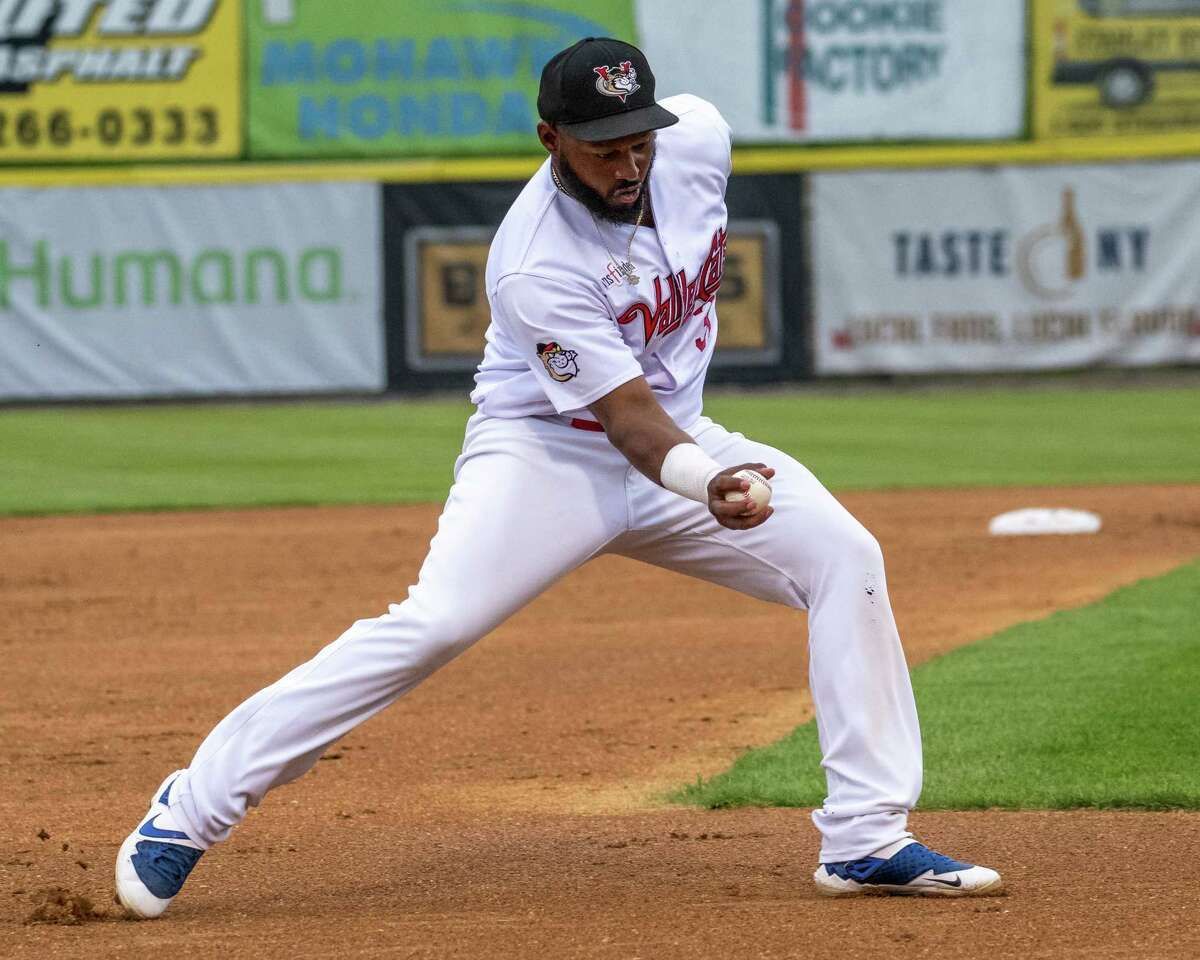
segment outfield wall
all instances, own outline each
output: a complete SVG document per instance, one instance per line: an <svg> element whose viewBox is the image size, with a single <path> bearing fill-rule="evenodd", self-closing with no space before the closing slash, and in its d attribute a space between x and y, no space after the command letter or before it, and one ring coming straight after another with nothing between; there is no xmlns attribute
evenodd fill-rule
<svg viewBox="0 0 1200 960"><path fill-rule="evenodd" d="M419 2L415 0L103 0L65 6L22 0L0 6L0 399L374 392L468 385L488 318L481 284L488 239L540 156L532 131L540 64L582 34L634 37L656 65L659 96L687 90L714 100L736 135L729 235L713 380L745 383L868 374L1029 370L1200 363L1200 274L1191 267L1200 152L1200 0L1109 0L746 0L728 17L683 0L619 0L600 9L572 0Z"/></svg>
<svg viewBox="0 0 1200 960"><path fill-rule="evenodd" d="M427 183L274 183L210 186L0 188L0 344L0 398L9 399L341 393L466 387L479 357L489 316L483 283L489 239L523 180ZM720 297L713 382L773 382L820 376L1046 370L1200 363L1200 271L1195 270L1200 161L1174 160L1142 163L736 175L728 188L730 225ZM668 287L646 289L651 311L670 310ZM590 249L597 277L605 273L605 252Z"/></svg>

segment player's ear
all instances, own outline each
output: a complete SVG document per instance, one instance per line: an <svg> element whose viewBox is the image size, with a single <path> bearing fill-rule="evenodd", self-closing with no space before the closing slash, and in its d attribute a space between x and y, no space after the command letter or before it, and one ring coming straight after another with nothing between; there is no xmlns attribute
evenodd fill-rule
<svg viewBox="0 0 1200 960"><path fill-rule="evenodd" d="M557 155L560 144L559 134L556 127L543 121L538 123L537 128L537 133L540 141L550 154Z"/></svg>

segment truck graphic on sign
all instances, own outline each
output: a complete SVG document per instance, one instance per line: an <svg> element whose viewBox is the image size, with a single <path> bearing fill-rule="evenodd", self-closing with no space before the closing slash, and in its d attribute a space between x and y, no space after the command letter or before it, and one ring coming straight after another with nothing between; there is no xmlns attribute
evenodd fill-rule
<svg viewBox="0 0 1200 960"><path fill-rule="evenodd" d="M1200 72L1200 0L1075 0L1071 10L1054 21L1054 85L1095 85L1103 104L1113 108L1130 108L1146 102L1153 96L1161 74L1183 74L1192 83Z"/></svg>

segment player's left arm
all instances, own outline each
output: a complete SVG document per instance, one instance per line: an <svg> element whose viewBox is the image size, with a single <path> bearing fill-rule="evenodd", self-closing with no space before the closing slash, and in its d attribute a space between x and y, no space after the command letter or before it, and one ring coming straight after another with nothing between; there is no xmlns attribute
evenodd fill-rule
<svg viewBox="0 0 1200 960"><path fill-rule="evenodd" d="M588 409L604 428L609 440L635 468L656 483L670 489L678 486L667 474L706 469L704 463L691 464L688 460L698 460L696 442L673 422L658 402L643 376L628 381L589 405ZM770 506L760 510L751 500L725 501L725 493L737 491L749 493L749 482L732 475L742 469L756 470L770 480L775 471L761 463L740 465L722 468L710 460L717 471L705 482L702 478L695 482L693 500L703 496L710 511L718 522L731 529L750 529L763 523L774 512ZM692 495L675 488L681 495ZM667 463L669 455L674 463Z"/></svg>

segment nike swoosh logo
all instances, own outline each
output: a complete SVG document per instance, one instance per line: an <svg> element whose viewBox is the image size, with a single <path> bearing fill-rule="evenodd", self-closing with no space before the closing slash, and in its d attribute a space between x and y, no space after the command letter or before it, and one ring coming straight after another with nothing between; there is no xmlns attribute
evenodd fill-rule
<svg viewBox="0 0 1200 960"><path fill-rule="evenodd" d="M173 839L190 840L187 834L181 831L167 830L161 829L155 826L155 822L161 814L157 814L139 828L139 835L153 839Z"/></svg>
<svg viewBox="0 0 1200 960"><path fill-rule="evenodd" d="M962 879L957 875L953 881L940 879L934 876L930 876L925 879L951 887L962 887Z"/></svg>

